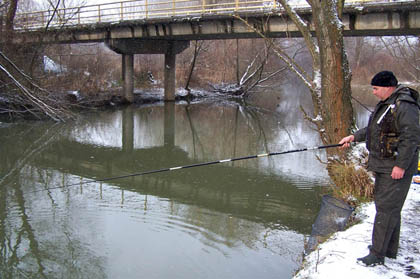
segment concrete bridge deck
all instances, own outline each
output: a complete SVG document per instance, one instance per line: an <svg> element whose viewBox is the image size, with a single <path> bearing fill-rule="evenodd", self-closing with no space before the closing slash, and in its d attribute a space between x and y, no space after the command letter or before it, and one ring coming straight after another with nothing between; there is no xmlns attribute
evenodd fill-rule
<svg viewBox="0 0 420 279"><path fill-rule="evenodd" d="M112 39L127 39L192 40L245 38L258 37L258 35L237 17L244 18L254 27L271 37L287 37L300 36L299 32L287 14L275 0L260 0L250 1L236 0L229 2L211 4L203 0L157 0L153 1L143 0L139 1L127 1L63 9L58 10L53 17L54 11L43 11L17 14L15 21L19 31L23 36L17 36L16 40L31 42L38 41L45 43L74 43L98 41L104 41ZM407 1L347 0L343 14L344 36L418 35L420 32L420 1L416 0ZM304 19L311 23L312 12L309 6L301 5L295 7L296 12Z"/></svg>
<svg viewBox="0 0 420 279"><path fill-rule="evenodd" d="M225 1L205 0L134 0L128 1L94 5L50 11L31 12L17 15L15 21L18 28L14 38L15 43L45 43L49 44L70 43L104 42L113 50L122 55L122 62L125 100L133 102L133 54L165 54L164 77L165 100L172 102L175 98L175 67L176 55L188 47L190 40L204 40L246 38L255 38L260 37L239 18L245 19L249 24L269 37L293 37L300 36L300 32L276 0L229 0ZM420 1L416 0L406 1L372 0L347 0L343 15L344 35L349 36L420 35ZM310 7L303 5L294 7L296 12L310 24L312 15Z"/></svg>

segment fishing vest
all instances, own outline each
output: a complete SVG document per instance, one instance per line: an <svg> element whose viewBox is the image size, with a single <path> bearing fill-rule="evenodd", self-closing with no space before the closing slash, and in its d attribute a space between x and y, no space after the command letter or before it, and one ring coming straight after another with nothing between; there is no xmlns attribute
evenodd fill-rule
<svg viewBox="0 0 420 279"><path fill-rule="evenodd" d="M376 121L379 127L379 140L377 148L378 148L377 153L379 150L379 158L384 159L395 158L398 154L399 130L396 122L397 116L397 112L401 102L407 102L416 104L420 110L420 106L418 102L419 98L419 93L415 90L411 88L407 87L403 87L398 89L396 93L398 94L394 101L387 105L386 109L379 117ZM398 93L399 92L408 90L409 94L405 93Z"/></svg>

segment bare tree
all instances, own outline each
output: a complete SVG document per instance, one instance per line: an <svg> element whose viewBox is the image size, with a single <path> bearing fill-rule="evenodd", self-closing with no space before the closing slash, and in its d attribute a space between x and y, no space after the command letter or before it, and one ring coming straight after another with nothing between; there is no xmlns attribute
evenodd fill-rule
<svg viewBox="0 0 420 279"><path fill-rule="evenodd" d="M236 78L237 80L236 84L227 84L223 83L218 85L211 85L214 91L226 94L238 96L244 98L248 97L253 89L271 80L280 73L286 69L286 67L282 67L270 70L266 68L270 61L270 58L273 53L270 44L266 42L264 46L249 60L245 58L246 66L241 72L240 62L239 43L236 39Z"/></svg>
<svg viewBox="0 0 420 279"><path fill-rule="evenodd" d="M408 77L412 80L416 82L420 82L420 39L417 37L402 36L404 37L394 37L387 39L381 38L381 40L388 51L393 58L397 61L399 65L404 65L400 69L403 75Z"/></svg>
<svg viewBox="0 0 420 279"><path fill-rule="evenodd" d="M351 101L351 73L344 48L342 14L345 0L330 1L306 0L312 11L312 23L300 16L296 10L290 5L288 0L277 0L281 5L300 32L312 59L312 73L309 72L292 57L274 43L274 40L267 38L265 31L265 23L262 24L262 28L258 29L243 19L239 18L262 37L266 39L272 47L277 55L303 82L308 88L311 94L313 106L313 112L308 112L301 106L305 118L314 125L324 144L337 143L340 139L349 134L354 127L353 111ZM345 160L347 155L339 149L327 149L328 163L327 169L334 182L337 176L333 173L335 168L330 167Z"/></svg>
<svg viewBox="0 0 420 279"><path fill-rule="evenodd" d="M187 79L186 83L185 88L188 92L190 92L190 88L189 87L193 72L194 72L195 67L198 56L203 47L203 41L195 41L194 44L194 52L193 56L191 60L191 64Z"/></svg>
<svg viewBox="0 0 420 279"><path fill-rule="evenodd" d="M8 2L8 6L6 14L5 23L5 31L8 33L5 35L11 35L13 28L14 19L16 14L18 2L18 0L9 0Z"/></svg>
<svg viewBox="0 0 420 279"><path fill-rule="evenodd" d="M18 0L12 0L5 6L6 10L6 18L5 22L6 30L6 39L3 44L5 52L0 49L0 80L3 90L6 91L7 102L3 106L0 113L17 114L21 114L30 113L37 117L44 115L55 120L60 121L71 115L68 110L63 107L52 95L51 93L38 86L35 81L10 59L6 52L15 53L16 48L10 38L13 36L14 20L17 8ZM26 48L18 49L25 53Z"/></svg>
<svg viewBox="0 0 420 279"><path fill-rule="evenodd" d="M312 17L315 30L315 36L312 35L309 23L299 16L295 10L290 6L286 0L278 0L281 4L300 31L304 39L313 60L313 70L312 77L308 79L308 75L300 75L308 86L311 92L314 108L314 115L310 116L307 112L304 112L307 119L316 126L322 140L326 144L336 142L349 133L354 126L353 117L353 112L351 104L351 86L350 88L351 75L346 54L344 50L343 33L343 25L341 21L344 0L334 1L328 1L306 0L312 9ZM336 150L330 149L328 151L331 156L339 154Z"/></svg>
<svg viewBox="0 0 420 279"><path fill-rule="evenodd" d="M12 113L19 114L30 113L39 118L41 113L57 121L61 121L72 115L68 110L63 107L53 98L51 98L51 93L38 86L33 80L16 66L4 53L0 52L0 73L3 73L11 83L17 90L18 96L9 95L9 100L13 105L6 108L0 109L0 113ZM14 74L6 68L6 67L11 68L14 72ZM23 83L27 84L34 89L32 89Z"/></svg>
<svg viewBox="0 0 420 279"><path fill-rule="evenodd" d="M354 64L352 68L354 69L358 69L359 68L363 58L362 53L365 48L363 47L366 45L364 37L357 37L355 38L351 38L354 40L354 44L352 48L351 48L353 51L353 58Z"/></svg>

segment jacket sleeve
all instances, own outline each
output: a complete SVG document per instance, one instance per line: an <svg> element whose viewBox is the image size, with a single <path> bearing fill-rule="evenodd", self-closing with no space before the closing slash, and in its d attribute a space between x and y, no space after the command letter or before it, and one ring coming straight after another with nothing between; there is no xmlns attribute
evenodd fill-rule
<svg viewBox="0 0 420 279"><path fill-rule="evenodd" d="M357 142L362 142L366 141L366 139L367 127L363 128L359 130L354 133L354 141Z"/></svg>
<svg viewBox="0 0 420 279"><path fill-rule="evenodd" d="M409 166L413 159L413 155L416 154L416 151L420 142L419 110L416 104L402 101L399 105L397 112L397 128L399 132L398 153L396 160L395 165L406 170Z"/></svg>

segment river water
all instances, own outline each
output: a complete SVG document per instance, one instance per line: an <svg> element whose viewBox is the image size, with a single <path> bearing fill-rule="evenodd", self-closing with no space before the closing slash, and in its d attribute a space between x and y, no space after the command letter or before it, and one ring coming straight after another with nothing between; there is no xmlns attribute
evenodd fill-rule
<svg viewBox="0 0 420 279"><path fill-rule="evenodd" d="M223 100L208 100L192 104L172 103L128 107L124 109L90 112L77 120L65 123L38 122L0 123L0 270L1 278L291 278L301 262L305 239L310 233L320 205L320 198L329 181L324 165L315 156L325 157L322 152L312 151L232 162L97 182L91 181L139 173L146 171L236 157L281 151L319 145L319 138L302 118L296 98L277 98L274 111Z"/></svg>

